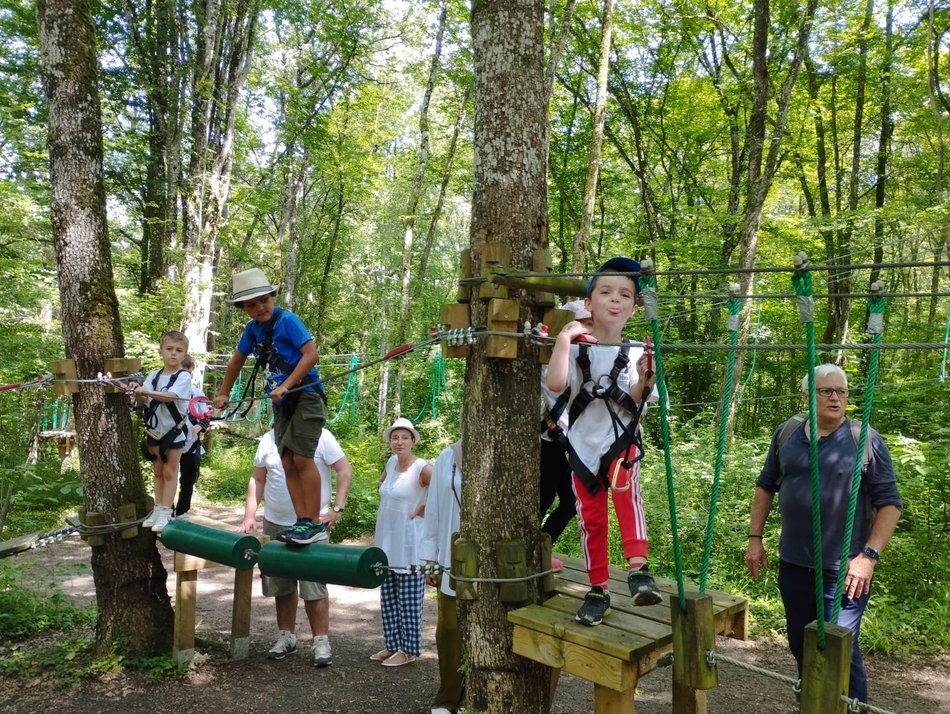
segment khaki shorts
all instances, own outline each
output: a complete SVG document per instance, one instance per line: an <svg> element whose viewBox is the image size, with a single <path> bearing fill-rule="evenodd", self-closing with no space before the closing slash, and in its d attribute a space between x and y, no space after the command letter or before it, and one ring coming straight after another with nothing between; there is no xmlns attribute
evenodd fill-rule
<svg viewBox="0 0 950 714"><path fill-rule="evenodd" d="M309 581L298 581L290 578L269 576L261 573L262 593L265 597L279 597L289 595L299 588L300 597L306 601L314 601L328 598L328 590L326 584ZM280 526L269 521L265 518L263 522L263 533L273 539L279 531L283 530L287 526ZM329 535L324 533L325 540L329 540Z"/></svg>
<svg viewBox="0 0 950 714"><path fill-rule="evenodd" d="M303 392L292 416L289 420L284 416L281 407L274 408L275 419L274 423L275 439L279 454L283 455L285 449L304 456L314 457L326 419L326 404L324 398L316 392Z"/></svg>

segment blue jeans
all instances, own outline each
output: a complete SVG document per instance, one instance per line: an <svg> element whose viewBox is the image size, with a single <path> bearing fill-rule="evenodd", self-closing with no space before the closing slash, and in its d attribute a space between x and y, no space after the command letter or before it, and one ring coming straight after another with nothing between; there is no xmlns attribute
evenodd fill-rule
<svg viewBox="0 0 950 714"><path fill-rule="evenodd" d="M817 619L814 576L814 570L780 561L778 579L778 584L785 609L789 647L796 660L801 677L804 645L804 632L806 625ZM867 678L859 647L860 624L869 599L869 594L854 600L843 597L837 624L850 630L852 634L849 697L867 703ZM827 622L831 616L838 572L834 570L823 570L824 601L824 617Z"/></svg>

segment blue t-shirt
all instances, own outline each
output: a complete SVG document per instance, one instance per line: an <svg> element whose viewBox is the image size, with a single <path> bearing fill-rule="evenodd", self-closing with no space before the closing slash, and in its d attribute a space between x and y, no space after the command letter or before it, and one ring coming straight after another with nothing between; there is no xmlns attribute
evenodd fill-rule
<svg viewBox="0 0 950 714"><path fill-rule="evenodd" d="M803 567L813 567L810 447L804 426L794 431L777 454L776 449L782 425L776 430L756 485L771 493L779 493L778 504L782 519L779 554L781 560ZM822 564L824 569L837 570L839 566L857 449L848 419L833 432L818 439L818 451L821 507ZM849 557L853 557L862 551L870 535L873 509L888 505L902 506L896 483L892 461L888 449L878 433L869 427L867 438L871 440L872 456L866 474L861 476Z"/></svg>
<svg viewBox="0 0 950 714"><path fill-rule="evenodd" d="M272 342L273 348L280 359L268 365L261 365L267 370L266 389L268 393L285 381L301 359L301 348L313 339L300 318L290 311L275 306ZM237 350L246 357L252 354L255 347L265 341L267 324L251 320L247 324L237 346ZM315 365L306 373L312 382L301 391L310 392L322 391L319 374Z"/></svg>

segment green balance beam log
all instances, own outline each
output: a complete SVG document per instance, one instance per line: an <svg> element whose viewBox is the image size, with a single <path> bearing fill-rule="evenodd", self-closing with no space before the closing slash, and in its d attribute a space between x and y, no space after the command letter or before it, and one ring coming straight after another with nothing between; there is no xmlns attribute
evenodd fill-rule
<svg viewBox="0 0 950 714"><path fill-rule="evenodd" d="M171 520L165 527L160 536L165 546L176 551L203 558L240 570L250 570L257 561L261 548L260 542L255 536L206 527L186 521Z"/></svg>
<svg viewBox="0 0 950 714"><path fill-rule="evenodd" d="M290 546L272 541L263 546L260 552L258 564L261 572L269 576L281 577L371 589L379 586L385 579L388 560L381 548L321 543L316 543L301 547Z"/></svg>

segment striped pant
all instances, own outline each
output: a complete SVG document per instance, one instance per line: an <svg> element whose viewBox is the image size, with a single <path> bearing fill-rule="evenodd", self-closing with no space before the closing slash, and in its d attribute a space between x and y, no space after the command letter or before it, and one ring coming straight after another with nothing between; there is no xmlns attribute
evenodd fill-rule
<svg viewBox="0 0 950 714"><path fill-rule="evenodd" d="M648 542L642 497L640 488L638 460L625 475L623 486L629 486L621 490L610 488L602 488L595 494L591 494L576 473L571 475L576 502L581 546L591 585L603 585L609 580L608 559L608 491L613 502L620 530L623 553L627 560L634 557L646 558Z"/></svg>
<svg viewBox="0 0 950 714"><path fill-rule="evenodd" d="M411 656L419 656L421 652L421 627L425 582L423 575L389 572L380 589L381 612L385 645L386 649L394 652L400 650Z"/></svg>

